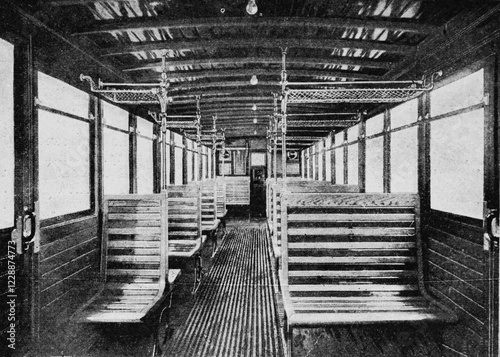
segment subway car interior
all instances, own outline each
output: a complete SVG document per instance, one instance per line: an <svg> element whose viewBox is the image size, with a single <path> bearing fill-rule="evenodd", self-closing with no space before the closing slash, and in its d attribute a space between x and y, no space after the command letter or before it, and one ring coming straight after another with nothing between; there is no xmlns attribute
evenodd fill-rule
<svg viewBox="0 0 500 357"><path fill-rule="evenodd" d="M80 356L375 357L498 357L499 175L500 1L457 0L5 0L0 3L0 311L3 356Z"/></svg>

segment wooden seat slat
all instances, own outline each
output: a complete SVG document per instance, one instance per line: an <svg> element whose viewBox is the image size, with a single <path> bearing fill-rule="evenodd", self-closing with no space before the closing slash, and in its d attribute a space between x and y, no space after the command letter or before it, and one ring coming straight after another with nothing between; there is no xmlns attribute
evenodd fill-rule
<svg viewBox="0 0 500 357"><path fill-rule="evenodd" d="M325 222L372 222L372 221L377 222L383 221L386 222L413 222L414 216L411 214L386 214L382 215L378 214L364 214L360 213L356 214L337 214L333 213L329 214L324 214L318 213L313 216L311 214L299 213L291 213L288 218L289 223L290 222L316 221Z"/></svg>
<svg viewBox="0 0 500 357"><path fill-rule="evenodd" d="M147 241L125 240L110 240L108 243L108 248L160 248L160 242L158 241Z"/></svg>
<svg viewBox="0 0 500 357"><path fill-rule="evenodd" d="M108 234L126 235L129 234L141 234L145 235L148 234L153 235L160 234L161 232L160 227L129 227L127 228L112 228L108 229Z"/></svg>
<svg viewBox="0 0 500 357"><path fill-rule="evenodd" d="M299 235L304 236L325 235L329 236L334 235L345 235L368 236L410 236L415 234L415 228L377 228L373 227L367 228L339 228L335 227L319 228L313 228L309 227L307 228L291 228L287 231L290 236Z"/></svg>
<svg viewBox="0 0 500 357"><path fill-rule="evenodd" d="M307 243L309 242L289 243L289 249L332 249L367 250L380 249L384 250L405 249L412 249L416 248L416 242L373 242L321 242Z"/></svg>
<svg viewBox="0 0 500 357"><path fill-rule="evenodd" d="M291 256L289 259L289 264L344 264L351 265L362 264L366 265L371 264L393 264L397 265L402 264L409 264L416 263L416 257L412 256L392 256L384 257L386 256L366 257L351 256L345 257L331 257L325 256L321 257L309 256L303 256L299 257Z"/></svg>
<svg viewBox="0 0 500 357"><path fill-rule="evenodd" d="M318 285L304 284L302 285L289 285L289 291L292 292L333 292L350 291L354 292L365 291L389 291L393 292L408 291L415 291L419 289L417 285L404 285L400 284L396 285L380 284L352 284L332 285L334 284L326 285Z"/></svg>
<svg viewBox="0 0 500 357"><path fill-rule="evenodd" d="M321 270L295 270L293 271L289 271L289 275L291 278L298 277L321 277L344 278L385 278L383 279L392 278L407 278L416 277L416 272L412 270L345 270L341 271Z"/></svg>

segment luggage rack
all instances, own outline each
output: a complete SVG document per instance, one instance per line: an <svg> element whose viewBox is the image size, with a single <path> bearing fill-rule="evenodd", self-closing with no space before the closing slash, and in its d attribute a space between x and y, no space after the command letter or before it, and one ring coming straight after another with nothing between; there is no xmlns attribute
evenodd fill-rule
<svg viewBox="0 0 500 357"><path fill-rule="evenodd" d="M373 82L341 82L319 83L286 83L287 88L284 91L284 98L288 104L297 103L297 104L304 103L396 103L408 101L417 97L433 88L433 78L440 75L441 71L433 74L430 84L423 81ZM311 85L309 86L321 85L323 88L310 88L306 89L292 88L287 87L294 85ZM380 87L380 85L387 85L387 87Z"/></svg>

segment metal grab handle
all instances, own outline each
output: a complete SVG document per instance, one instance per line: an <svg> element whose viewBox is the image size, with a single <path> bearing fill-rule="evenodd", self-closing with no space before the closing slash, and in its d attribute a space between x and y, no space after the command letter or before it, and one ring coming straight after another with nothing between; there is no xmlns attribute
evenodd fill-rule
<svg viewBox="0 0 500 357"><path fill-rule="evenodd" d="M486 216L484 221L485 226L484 228L486 233L490 239L490 240L496 244L500 243L499 242L499 237L494 235L492 230L492 226L493 220L497 217L498 213L498 210L494 209L495 210L490 210Z"/></svg>
<svg viewBox="0 0 500 357"><path fill-rule="evenodd" d="M23 228L24 226L23 233L23 238L26 243L30 243L34 236L35 236L36 230L36 220L35 213L27 209L25 209L24 213L25 215L23 221ZM30 221L30 233L26 236L25 233L26 223L29 219Z"/></svg>

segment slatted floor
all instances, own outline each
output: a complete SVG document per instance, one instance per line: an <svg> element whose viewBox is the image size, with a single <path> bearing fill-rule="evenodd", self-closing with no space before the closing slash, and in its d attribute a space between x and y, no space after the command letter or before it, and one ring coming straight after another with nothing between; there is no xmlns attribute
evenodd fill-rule
<svg viewBox="0 0 500 357"><path fill-rule="evenodd" d="M193 307L185 323L175 333L165 356L240 356L273 357L282 355L274 299L274 294L268 244L264 227L252 228L246 227L228 228L227 234L216 255L211 270L204 278Z"/></svg>

